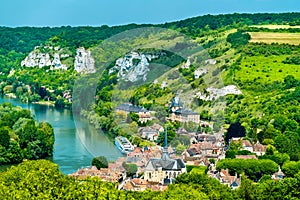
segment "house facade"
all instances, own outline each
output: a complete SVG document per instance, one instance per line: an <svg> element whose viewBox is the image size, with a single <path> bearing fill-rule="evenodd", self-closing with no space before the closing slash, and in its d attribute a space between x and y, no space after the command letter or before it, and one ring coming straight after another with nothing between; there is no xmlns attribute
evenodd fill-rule
<svg viewBox="0 0 300 200"><path fill-rule="evenodd" d="M149 111L143 107L137 106L130 103L123 103L116 107L116 111L118 112L122 111L126 113L127 116L130 112L135 113L139 116L139 122L144 123L145 123L153 119Z"/></svg>
<svg viewBox="0 0 300 200"><path fill-rule="evenodd" d="M176 95L172 100L170 107L170 115L169 120L174 121L185 123L189 122L200 123L200 117L199 113L183 108L183 104L177 92Z"/></svg>
<svg viewBox="0 0 300 200"><path fill-rule="evenodd" d="M186 172L186 167L182 159L171 159L168 152L167 139L167 134L165 134L165 144L161 158L150 158L145 168L144 176L144 180L151 182L159 183L162 184L166 184L173 183L176 177L181 174Z"/></svg>

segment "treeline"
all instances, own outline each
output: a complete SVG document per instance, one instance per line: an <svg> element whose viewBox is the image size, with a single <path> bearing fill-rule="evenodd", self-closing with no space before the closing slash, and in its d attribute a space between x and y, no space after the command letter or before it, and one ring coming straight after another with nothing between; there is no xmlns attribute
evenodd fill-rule
<svg viewBox="0 0 300 200"><path fill-rule="evenodd" d="M103 40L116 34L121 32L142 26L143 25L129 24L130 25L117 26L111 27L104 25L100 27L92 27L88 26L74 27L69 26L55 27L52 28L48 27L20 27L14 28L4 27L0 27L0 41L1 53L7 53L13 51L23 53L28 53L33 50L34 47L42 44L51 38L55 38L66 42L67 46L72 48L77 48L82 46L88 48L94 45L98 44Z"/></svg>
<svg viewBox="0 0 300 200"><path fill-rule="evenodd" d="M13 199L17 198L24 199L141 199L152 199L156 200L161 199L184 199L188 198L199 199L256 199L298 199L300 196L298 189L300 186L300 174L295 174L294 178L286 178L280 181L274 181L267 178L256 184L243 176L241 185L237 190L232 190L227 186L222 184L217 180L198 173L184 174L177 176L176 183L168 186L168 189L163 192L156 192L148 190L141 192L117 190L115 183L104 182L97 178L89 178L79 181L63 175L59 170L57 165L45 160L27 161L0 174L0 194L3 199Z"/></svg>
<svg viewBox="0 0 300 200"><path fill-rule="evenodd" d="M136 24L129 24L127 25L110 27L105 25L98 27L83 26L79 27L64 26L60 27L44 27L40 28L34 27L20 27L14 28L4 27L0 27L0 40L1 54L13 51L23 53L28 53L36 46L41 44L50 38L57 36L61 39L66 41L69 47L78 47L82 46L86 47L90 47L109 37L126 30L142 27L153 26L149 24L138 25ZM273 14L269 13L247 14L236 14L206 15L169 23L154 25L154 26L174 29L178 29L190 35L198 32L202 29L210 29L214 30L228 26L232 27L237 26L246 25L269 24L286 24L298 21L300 20L300 13L287 13Z"/></svg>
<svg viewBox="0 0 300 200"><path fill-rule="evenodd" d="M254 56L263 55L267 57L267 56L276 55L290 55L294 53L295 52L299 52L300 50L300 46L295 45L281 44L271 44L273 45L267 44L262 44L264 43L258 44L251 44L251 43L245 46L244 45L243 52L248 56Z"/></svg>
<svg viewBox="0 0 300 200"><path fill-rule="evenodd" d="M233 13L235 14L213 15L206 15L198 17L191 18L183 20L176 22L166 23L161 27L177 29L186 34L192 36L204 36L203 29L210 30L210 29L215 30L222 28L237 28L245 25L250 26L248 25L269 24L287 24L299 21L300 17L300 13L286 13L274 14L276 13L271 14L267 13L247 14L243 14Z"/></svg>
<svg viewBox="0 0 300 200"><path fill-rule="evenodd" d="M242 28L243 31L248 32L265 32L286 33L298 33L300 32L300 28L282 28L272 29L261 27L253 27L249 26L251 27L246 27Z"/></svg>
<svg viewBox="0 0 300 200"><path fill-rule="evenodd" d="M9 103L3 103L0 107L0 164L4 164L19 163L23 161L23 159L38 159L47 157L52 156L53 151L54 137L54 133L52 127L49 123L43 122L37 123L33 118L29 110L22 109L22 108L13 106Z"/></svg>

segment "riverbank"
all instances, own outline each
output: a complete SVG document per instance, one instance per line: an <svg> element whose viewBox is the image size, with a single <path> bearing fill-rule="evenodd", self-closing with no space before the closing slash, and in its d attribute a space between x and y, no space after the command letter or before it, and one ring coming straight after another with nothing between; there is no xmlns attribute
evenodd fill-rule
<svg viewBox="0 0 300 200"><path fill-rule="evenodd" d="M44 105L51 106L55 106L55 102L53 101L40 101L36 102L32 102L32 104Z"/></svg>
<svg viewBox="0 0 300 200"><path fill-rule="evenodd" d="M17 99L16 95L13 93L8 93L4 95L8 97L10 98Z"/></svg>
<svg viewBox="0 0 300 200"><path fill-rule="evenodd" d="M30 102L33 104L43 105L50 106L55 106L55 101L37 101L35 102ZM21 101L21 99L17 98L17 96L15 94L11 93L6 93L8 94L3 95L9 98L16 99L14 100ZM26 103L30 103L28 102L23 102Z"/></svg>

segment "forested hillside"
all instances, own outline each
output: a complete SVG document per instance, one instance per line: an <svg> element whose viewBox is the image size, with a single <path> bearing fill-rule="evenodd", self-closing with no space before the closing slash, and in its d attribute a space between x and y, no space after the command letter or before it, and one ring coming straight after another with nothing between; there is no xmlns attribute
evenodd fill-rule
<svg viewBox="0 0 300 200"><path fill-rule="evenodd" d="M223 32L230 29L251 25L264 24L288 24L297 25L299 22L299 13L286 13L284 14L247 14L207 15L170 23L151 25L140 25L132 24L121 26L109 27L105 25L98 27L73 27L67 26L50 28L50 27L37 28L31 27L20 27L14 28L0 27L0 79L2 83L0 88L2 93L12 93L24 101L39 101L46 100L56 102L58 106L64 106L64 102L67 103L63 98L65 91L72 90L73 82L77 73L72 71L72 63L68 63L71 67L67 72L55 71L48 71L46 74L44 69L36 68L30 69L21 67L21 61L37 46L56 46L68 48L71 53L71 57L75 57L75 50L80 47L91 48L97 45L102 41L118 33L135 28L152 26L173 29L181 32L193 38L198 38L201 45L207 48L214 46L219 41L216 37L218 32ZM210 51L213 57L217 57L224 53L227 48L215 50L213 47ZM30 73L26 73L29 69ZM41 75L45 73L46 76Z"/></svg>

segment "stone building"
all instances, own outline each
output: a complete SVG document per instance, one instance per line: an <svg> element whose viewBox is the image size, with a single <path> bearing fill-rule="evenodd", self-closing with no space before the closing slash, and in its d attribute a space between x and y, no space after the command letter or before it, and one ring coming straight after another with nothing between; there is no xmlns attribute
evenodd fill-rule
<svg viewBox="0 0 300 200"><path fill-rule="evenodd" d="M181 174L186 172L186 167L182 159L171 159L168 152L167 139L167 133L165 133L165 139L164 143L165 143L163 151L161 158L150 158L145 168L144 179L150 182L165 184L173 183L176 177Z"/></svg>
<svg viewBox="0 0 300 200"><path fill-rule="evenodd" d="M168 118L172 121L178 121L184 123L189 122L200 123L200 117L199 113L183 108L183 104L177 92L176 95L172 100L170 107L170 118Z"/></svg>
<svg viewBox="0 0 300 200"><path fill-rule="evenodd" d="M126 113L127 116L130 112L135 113L139 116L139 122L144 123L145 123L152 120L152 117L149 111L143 107L137 106L130 103L123 103L116 107L116 111L118 112L122 111Z"/></svg>

